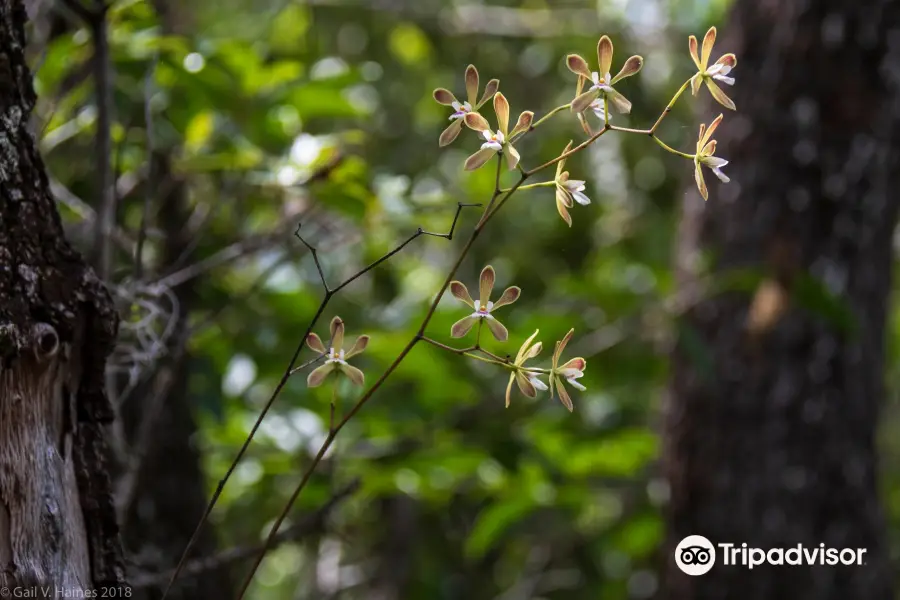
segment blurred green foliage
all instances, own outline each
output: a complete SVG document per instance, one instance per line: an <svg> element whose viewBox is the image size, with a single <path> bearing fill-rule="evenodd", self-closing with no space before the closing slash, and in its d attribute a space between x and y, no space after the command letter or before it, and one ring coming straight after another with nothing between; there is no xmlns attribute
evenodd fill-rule
<svg viewBox="0 0 900 600"><path fill-rule="evenodd" d="M269 239L263 250L206 270L198 280L199 307L190 319L198 328L191 341L190 398L201 425L195 441L202 448L210 492L228 466L283 371L323 293L311 257L290 232L302 220L306 238L320 249L326 275L333 284L389 250L418 227L445 232L458 202L485 202L493 189L492 168L466 175L461 163L481 142L470 130L444 151L437 146L449 112L430 98L433 87L446 87L463 96L463 69L474 62L484 81L495 76L514 109L542 113L573 98L574 80L562 61L568 51L591 57L600 34L612 35L619 58L640 52L647 61L642 73L622 84L635 110L616 124L648 127L692 68L684 38L722 20L727 2L675 1L506 0L489 4L432 0L391 2L238 0L179 3L177 32L164 32L150 4L141 0L118 0L110 14L115 78L115 144L122 228L133 234L141 225L148 144L172 157L176 175L187 180L197 240L188 258L160 276L172 275L251 235ZM609 135L567 164L573 178L587 179L591 206L574 208L571 230L557 215L551 188L519 193L483 235L457 275L472 288L484 263L496 266L500 286L520 285L524 294L504 315L511 340L486 346L498 354L512 353L538 327L547 362L554 342L574 326L569 355L587 357L586 393L574 392L574 414L543 394L533 401L516 394L509 410L502 406L507 374L421 344L340 437L337 448L299 501L298 511L317 508L343 483L360 477L363 486L329 521L325 536L281 545L268 556L250 597L271 600L319 597L346 585L345 598L368 598L379 563L406 573L403 598L643 598L655 592L666 488L657 468L661 450L656 430L667 374L666 352L677 330L667 309L674 289L671 261L680 197L689 192L690 166L639 136ZM254 543L266 533L327 431L329 389L307 389L304 373L291 378L211 517L223 546ZM332 303L316 330L325 337L330 316L341 314L351 335L369 333L373 341L355 363L374 381L413 334L458 249L459 242L423 236L389 262L348 287ZM73 21L72 34L56 37L40 50L37 120L50 175L79 197L94 198L92 82L82 74L91 55L90 35ZM584 133L567 111L517 146L527 168L549 159ZM695 106L687 95L663 125L660 135L675 148L691 148L696 129ZM801 296L827 318L849 328L844 309L808 281ZM429 329L431 337L448 342L450 325L467 310L447 295ZM893 331L888 373L893 397L900 388L899 332ZM151 226L143 261L159 267L164 240ZM900 479L895 470L886 480L892 520L900 518ZM360 391L347 383L339 389L341 409L347 409ZM900 461L897 437L887 436L885 463ZM403 551L386 551L396 533L402 521ZM407 499L405 518L389 509L399 496ZM476 212L463 211L460 231L473 227ZM68 204L62 213L74 227L82 217ZM887 422L897 425L897 402L891 402ZM129 275L128 256L121 256L120 279ZM153 126L148 133L144 113L148 102ZM306 180L328 165L326 176Z"/></svg>

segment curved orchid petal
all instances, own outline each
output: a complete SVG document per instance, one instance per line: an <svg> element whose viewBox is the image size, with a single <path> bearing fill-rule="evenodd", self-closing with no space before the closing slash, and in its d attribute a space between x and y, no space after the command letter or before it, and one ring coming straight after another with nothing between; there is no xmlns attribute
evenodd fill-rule
<svg viewBox="0 0 900 600"><path fill-rule="evenodd" d="M558 392L559 398L563 405L571 412L573 412L574 408L572 401L569 395L562 382L557 382L556 391Z"/></svg>
<svg viewBox="0 0 900 600"><path fill-rule="evenodd" d="M329 374L333 372L337 364L338 363L328 363L315 369L308 375L307 382L308 388L316 387L322 384Z"/></svg>
<svg viewBox="0 0 900 600"><path fill-rule="evenodd" d="M505 406L508 408L510 405L512 385L516 377L516 373L514 372L510 374L506 390L505 399Z"/></svg>
<svg viewBox="0 0 900 600"><path fill-rule="evenodd" d="M470 156L465 162L464 169L469 171L477 169L484 165L489 160L499 151L491 147L487 147L479 150Z"/></svg>
<svg viewBox="0 0 900 600"><path fill-rule="evenodd" d="M314 351L321 354L325 354L327 351L322 341L316 333L310 333L306 339L306 343L309 348Z"/></svg>
<svg viewBox="0 0 900 600"><path fill-rule="evenodd" d="M364 373L359 369L351 365L345 364L341 364L339 367L342 373L346 375L353 383L360 386L364 385Z"/></svg>
<svg viewBox="0 0 900 600"><path fill-rule="evenodd" d="M464 119L467 126L476 131L481 131L490 130L490 126L487 120L481 115L475 112L470 112L465 115Z"/></svg>
<svg viewBox="0 0 900 600"><path fill-rule="evenodd" d="M515 378L517 385L522 393L526 396L531 398L535 398L537 394L535 387L524 373L520 372L515 372Z"/></svg>
<svg viewBox="0 0 900 600"><path fill-rule="evenodd" d="M452 143L458 136L462 129L462 119L454 119L451 123L441 134L439 138L439 146L444 147Z"/></svg>
<svg viewBox="0 0 900 600"><path fill-rule="evenodd" d="M490 99L494 96L499 88L499 79L491 79L486 85L484 92L481 98L476 106L476 109L481 107L483 105Z"/></svg>
<svg viewBox="0 0 900 600"><path fill-rule="evenodd" d="M451 281L450 286L450 290L452 295L474 309L474 303L465 284L459 281Z"/></svg>
<svg viewBox="0 0 900 600"><path fill-rule="evenodd" d="M508 331L505 326L495 319L493 318L485 319L487 327L488 327L496 340L504 343L508 338Z"/></svg>
<svg viewBox="0 0 900 600"><path fill-rule="evenodd" d="M567 208L566 202L569 202L568 206L571 206L571 201L568 197L568 193L557 187L556 198L556 204L559 214L568 225L570 228L572 225L572 220Z"/></svg>
<svg viewBox="0 0 900 600"><path fill-rule="evenodd" d="M699 161L695 165L695 181L699 191L704 200L708 200L708 191L701 168Z"/></svg>
<svg viewBox="0 0 900 600"><path fill-rule="evenodd" d="M580 113L587 109L590 105L600 94L600 89L589 89L588 91L581 94L574 99L571 104L571 111L575 113Z"/></svg>
<svg viewBox="0 0 900 600"><path fill-rule="evenodd" d="M710 124L708 128L705 129L705 134L702 128L699 138L701 147L706 145L707 141L709 141L723 119L724 115L720 113Z"/></svg>
<svg viewBox="0 0 900 600"><path fill-rule="evenodd" d="M692 58L694 62L698 69L702 69L699 56L698 49L698 39L693 35L689 35L689 50Z"/></svg>
<svg viewBox="0 0 900 600"><path fill-rule="evenodd" d="M733 101L710 79L705 79L705 82L711 93L714 99L727 108L732 110L736 110L736 107Z"/></svg>
<svg viewBox="0 0 900 600"><path fill-rule="evenodd" d="M508 169L511 170L515 169L518 164L520 160L520 156L518 152L511 144L507 144L504 150L505 155Z"/></svg>
<svg viewBox="0 0 900 600"><path fill-rule="evenodd" d="M331 341L331 347L337 350L341 349L343 346L344 330L345 328L344 323L340 317L336 316L332 320L330 325Z"/></svg>
<svg viewBox="0 0 900 600"><path fill-rule="evenodd" d="M517 286L511 286L506 289L498 300L493 304L492 310L495 310L500 307L514 303L519 297L521 293L521 289Z"/></svg>
<svg viewBox="0 0 900 600"><path fill-rule="evenodd" d="M479 277L479 291L480 303L482 307L487 306L496 278L495 271L491 265L487 265L482 270Z"/></svg>
<svg viewBox="0 0 900 600"><path fill-rule="evenodd" d="M701 72L697 72L690 80L691 90L693 96L696 96L698 93L701 85L703 81L703 77Z"/></svg>
<svg viewBox="0 0 900 600"><path fill-rule="evenodd" d="M494 95L493 102L495 113L497 117L499 129L505 136L508 134L509 116L509 103L502 93L499 92Z"/></svg>
<svg viewBox="0 0 900 600"><path fill-rule="evenodd" d="M354 356L363 352L366 348L369 342L370 338L368 335L360 335L356 340L353 345L345 354L344 359L346 360Z"/></svg>
<svg viewBox="0 0 900 600"><path fill-rule="evenodd" d="M454 102L458 102L454 94L448 90L443 88L438 88L433 91L433 96L435 100L440 104L447 106L451 106Z"/></svg>
<svg viewBox="0 0 900 600"><path fill-rule="evenodd" d="M591 79L591 72L588 63L580 55L574 54L569 54L566 59L566 63L569 70L578 75L587 79Z"/></svg>
<svg viewBox="0 0 900 600"><path fill-rule="evenodd" d="M607 95L610 101L617 110L622 114L629 114L633 104L622 95L622 94L615 90L607 91Z"/></svg>
<svg viewBox="0 0 900 600"><path fill-rule="evenodd" d="M607 35L603 35L599 41L597 47L598 61L601 77L610 72L613 55L613 44L611 40Z"/></svg>
<svg viewBox="0 0 900 600"><path fill-rule="evenodd" d="M510 136L514 136L520 133L528 131L532 124L534 115L533 111L523 111L520 115L514 128L510 133Z"/></svg>
<svg viewBox="0 0 900 600"><path fill-rule="evenodd" d="M474 315L469 315L453 324L451 328L451 337L456 338L464 337L472 328L475 323L478 319Z"/></svg>
<svg viewBox="0 0 900 600"><path fill-rule="evenodd" d="M479 84L479 74L476 66L469 64L465 72L465 83L467 92L467 96L469 103L474 105L476 103Z"/></svg>
<svg viewBox="0 0 900 600"><path fill-rule="evenodd" d="M716 39L717 31L715 25L708 30L703 39L701 51L700 69L704 71L706 70L709 62L710 55Z"/></svg>
<svg viewBox="0 0 900 600"><path fill-rule="evenodd" d="M571 338L574 332L574 328L572 328L566 334L561 341L557 342L554 352L552 362L554 371L557 367L559 359L567 344Z"/></svg>
<svg viewBox="0 0 900 600"><path fill-rule="evenodd" d="M529 338L527 338L520 348L516 356L515 364L519 365L523 363L527 358L531 358L537 355L540 351L543 345L539 342L533 346L529 347L532 341L538 334L540 330L536 330ZM537 352L532 352L534 347L538 348Z"/></svg>
<svg viewBox="0 0 900 600"><path fill-rule="evenodd" d="M638 55L634 55L627 60L618 74L612 78L610 84L613 85L622 79L629 77L640 71L643 65L643 58Z"/></svg>

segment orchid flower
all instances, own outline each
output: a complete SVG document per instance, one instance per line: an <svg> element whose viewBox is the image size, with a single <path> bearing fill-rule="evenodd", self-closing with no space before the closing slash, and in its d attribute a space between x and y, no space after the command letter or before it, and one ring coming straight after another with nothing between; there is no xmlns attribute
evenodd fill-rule
<svg viewBox="0 0 900 600"><path fill-rule="evenodd" d="M488 121L477 112L470 112L465 115L465 122L471 129L481 132L486 141L482 145L481 149L469 157L465 163L465 170L473 170L479 168L498 152L504 153L509 170L515 169L521 157L511 143L514 137L527 131L531 126L535 114L529 110L521 113L513 130L508 131L509 117L509 104L501 92L494 94L493 104L499 127L496 131L492 130Z"/></svg>
<svg viewBox="0 0 900 600"><path fill-rule="evenodd" d="M574 206L573 200L582 205L588 205L591 201L584 193L585 185L585 181L569 179L569 172L563 170L566 160L562 159L557 164L555 180L556 188L556 204L559 214L571 228L572 220L568 210ZM563 155L570 150L573 142L571 140L563 152Z"/></svg>
<svg viewBox="0 0 900 600"><path fill-rule="evenodd" d="M715 27L710 27L703 39L701 52L698 56L698 42L696 37L692 35L689 38L689 47L692 58L699 70L691 79L692 94L696 96L702 82L706 83L714 99L727 108L736 110L734 102L712 80L720 81L728 85L734 85L735 79L727 75L736 67L737 61L733 53L723 54L713 65L708 66L709 60L716 37L717 32Z"/></svg>
<svg viewBox="0 0 900 600"><path fill-rule="evenodd" d="M724 115L720 114L710 125L708 129L701 122L695 156L695 178L697 186L704 200L708 200L708 192L702 171L701 164L707 167L723 182L728 183L731 179L720 170L730 162L714 155L717 141L711 139L714 132L722 120Z"/></svg>
<svg viewBox="0 0 900 600"><path fill-rule="evenodd" d="M631 102L612 87L619 81L640 71L643 64L643 58L637 55L630 57L616 76L611 78L610 71L614 50L613 45L609 37L605 35L598 42L597 52L600 71L591 71L586 60L576 54L567 55L567 65L570 70L591 83L591 87L585 92L578 95L572 102L571 109L573 113L581 113L591 106L596 99L608 99L620 113L627 114L631 111Z"/></svg>
<svg viewBox="0 0 900 600"><path fill-rule="evenodd" d="M480 99L476 102L479 89L479 74L477 68L473 65L469 65L466 70L465 75L467 94L467 101L460 103L453 93L443 88L434 89L433 97L440 104L452 107L454 111L449 118L453 122L440 134L439 143L441 147L446 146L453 142L461 131L465 115L476 111L490 99L497 91L499 87L499 79L492 79L488 82Z"/></svg>
<svg viewBox="0 0 900 600"><path fill-rule="evenodd" d="M510 375L508 385L506 391L506 407L510 406L510 396L513 382L515 381L520 391L525 395L531 398L536 397L536 391L539 390L543 391L548 389L547 385L539 379L536 374L530 372L525 369L524 364L526 361L537 356L542 351L542 343L538 342L532 345L531 343L540 331L536 330L523 344L520 348L513 363L514 370Z"/></svg>
<svg viewBox="0 0 900 600"><path fill-rule="evenodd" d="M584 376L584 370L586 366L586 360L580 357L574 358L559 366L560 357L575 330L571 328L561 341L557 341L552 360L551 372L549 377L551 397L553 397L554 389L558 392L560 401L571 412L574 408L570 397L563 384L564 381L575 388L584 391L586 388L575 380Z"/></svg>
<svg viewBox="0 0 900 600"><path fill-rule="evenodd" d="M498 321L494 317L492 312L500 307L511 304L517 300L522 290L516 286L508 287L503 293L496 303L489 301L496 277L493 267L489 265L482 270L480 277L480 299L473 301L466 286L458 281L451 281L450 286L451 294L474 310L472 314L456 322L451 329L451 336L456 339L465 336L479 319L484 319L494 338L500 341L506 341L508 337L508 330Z"/></svg>
<svg viewBox="0 0 900 600"><path fill-rule="evenodd" d="M306 339L306 343L310 349L327 357L325 363L312 371L309 375L307 381L308 387L316 387L322 384L330 373L338 371L350 379L354 384L363 385L364 381L364 375L362 371L348 364L347 360L364 351L369 341L369 335L362 335L358 337L352 347L347 351L343 350L344 334L344 322L336 315L330 323L331 342L330 347L327 349L317 334L311 332Z"/></svg>

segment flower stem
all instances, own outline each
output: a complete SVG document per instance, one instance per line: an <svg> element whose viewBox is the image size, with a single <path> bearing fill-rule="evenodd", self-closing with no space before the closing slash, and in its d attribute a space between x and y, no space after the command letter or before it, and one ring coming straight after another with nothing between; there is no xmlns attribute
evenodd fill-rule
<svg viewBox="0 0 900 600"><path fill-rule="evenodd" d="M692 78L690 78L677 90L673 97L660 115L655 123L647 132L652 135L656 130L667 115L672 109L675 103L690 84Z"/></svg>
<svg viewBox="0 0 900 600"><path fill-rule="evenodd" d="M594 142L611 129L605 126L602 130L592 136L587 140L576 146L568 151L563 153L559 156L541 165L525 172L528 177L546 168L554 165L560 161L565 159L574 154L582 150Z"/></svg>
<svg viewBox="0 0 900 600"><path fill-rule="evenodd" d="M478 349L478 345L465 348L456 348L442 343L423 335L419 339L436 347L453 353L461 355Z"/></svg>
<svg viewBox="0 0 900 600"><path fill-rule="evenodd" d="M665 150L671 153L691 160L695 159L695 155L682 152L678 150L672 148L655 135L652 135L652 139Z"/></svg>
<svg viewBox="0 0 900 600"><path fill-rule="evenodd" d="M571 103L563 105L559 106L551 110L545 115L536 121L529 127L528 132L533 130L545 122L550 118L561 111L571 108Z"/></svg>
<svg viewBox="0 0 900 600"><path fill-rule="evenodd" d="M518 188L520 190L524 190L542 187L552 187L556 185L556 181L546 181L544 182L538 182L536 183L523 185ZM511 188L505 188L500 191L503 193L509 192Z"/></svg>

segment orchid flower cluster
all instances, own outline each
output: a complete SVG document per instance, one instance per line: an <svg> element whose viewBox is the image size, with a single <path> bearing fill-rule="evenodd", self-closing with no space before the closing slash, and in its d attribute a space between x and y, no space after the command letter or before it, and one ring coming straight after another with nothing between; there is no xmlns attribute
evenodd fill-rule
<svg viewBox="0 0 900 600"><path fill-rule="evenodd" d="M598 42L596 70L579 54L571 54L566 57L566 66L577 77L574 97L570 103L554 110L536 123L533 111L522 111L513 129L509 130L510 108L508 100L499 89L499 80L491 78L478 102L479 74L475 66L469 64L465 74L468 101L460 103L452 92L443 88L435 89L433 95L438 103L452 107L451 124L440 136L439 146L447 146L457 138L464 124L484 138L481 147L465 161L464 170L474 170L483 166L496 154L503 154L509 170L520 168L520 154L512 144L561 109L569 108L576 117L591 142L608 130L648 134L668 152L694 160L696 185L705 201L709 198L701 167L706 166L724 183L730 180L721 170L729 161L714 156L715 142L710 137L721 119L721 115L699 136L696 151L690 154L671 149L655 135L656 128L688 86L695 97L704 83L714 99L730 110L736 110L735 104L717 84L734 85L736 79L729 75L738 64L734 53L723 54L713 65L708 64L718 32L713 26L705 34L701 46L695 36L689 36L689 53L698 70L680 88L654 126L644 130L613 126L610 105L619 113L626 115L631 112L632 104L617 88L620 83L641 71L645 60L639 55L629 56L616 75L612 75L614 48L612 40L604 34ZM556 205L561 218L571 227L572 221L569 211L574 205L573 200L582 205L590 204L583 180L570 179L563 167L564 159L587 144L581 144L575 151L571 141L558 160L557 175L553 182L531 184L519 188L524 189L554 185L556 189ZM479 111L492 98L497 122L496 130ZM596 134L584 115L591 112L603 123L600 132Z"/></svg>
<svg viewBox="0 0 900 600"><path fill-rule="evenodd" d="M452 109L449 126L439 135L439 146L452 145L466 126L481 136L481 146L465 160L464 168L469 171L479 169L494 158L498 158L498 186L476 230L516 191L544 187L553 187L557 212L569 227L573 222L571 211L576 205L590 206L585 180L572 178L566 167L567 159L588 146L608 131L647 134L665 150L693 161L695 182L703 200L709 199L703 168L709 169L724 183L730 179L721 171L729 162L715 155L717 142L712 137L724 118L721 114L707 126L701 123L694 153L674 150L657 137L656 130L677 100L688 87L695 97L704 83L715 100L730 110L735 110L735 104L717 84L733 85L735 81L731 74L738 63L734 54L723 54L713 65L709 64L716 37L716 27L711 27L700 45L695 36L689 36L689 52L697 70L680 88L650 129L634 129L613 125L610 105L619 114L628 115L633 105L619 89L626 79L640 72L645 60L639 55L630 56L613 76L614 46L609 36L604 35L598 40L596 64L592 65L579 54L566 56L566 66L576 76L574 97L569 103L554 109L537 121L533 111L523 110L510 128L510 103L501 91L499 79L489 79L482 92L479 72L473 64L465 70L465 100L461 101L449 89L434 89L433 97L439 103ZM495 301L491 299L496 277L493 267L488 265L480 273L478 299L473 299L464 283L452 279L445 288L472 311L452 325L449 336L458 340L475 330L476 344L467 348L454 348L420 334L418 338L455 353L503 367L509 371L505 402L508 407L514 382L524 396L536 397L538 391L550 391L551 398L556 397L571 411L574 405L566 387L586 390L578 381L584 374L586 359L578 357L563 361L562 354L574 333L572 329L555 345L550 367L545 369L529 366L525 363L541 354L542 346L536 331L522 344L514 358L495 355L481 346L482 327L486 327L497 342L507 342L510 331L495 317L496 310L517 302L523 290L516 286L507 287ZM547 120L567 108L575 117L589 139L577 144L571 140L557 158L530 170L522 168L520 154L514 144ZM348 350L344 350L344 322L336 316L330 325L331 340L327 347L314 332L305 341L325 362L309 374L309 387L319 386L331 375L346 378L358 385L365 383L362 371L346 362L366 348L370 337L361 335ZM503 162L509 170L519 170L523 176L519 184L508 190L499 189L500 166ZM557 166L552 180L522 185L526 178L552 165ZM479 111L490 102L496 119L494 125ZM590 112L603 124L597 131L585 117ZM495 207L494 202L504 191L505 195Z"/></svg>
<svg viewBox="0 0 900 600"><path fill-rule="evenodd" d="M541 380L539 376L547 376L551 398L556 394L570 412L574 407L563 381L582 392L587 388L575 380L583 377L587 362L581 357L574 358L560 365L560 357L575 330L570 330L562 340L557 342L552 358L551 369L544 369L526 366L525 362L537 356L542 350L542 342L533 343L539 331L535 331L521 346L514 360L504 359L480 347L480 324L485 323L497 341L504 342L508 340L508 330L491 314L496 308L514 303L520 297L521 289L516 286L508 287L495 304L489 300L496 279L495 270L488 264L481 272L479 279L479 300L472 300L466 285L459 281L451 281L450 288L452 295L476 311L451 326L451 337L458 338L466 336L477 322L479 326L476 344L470 348L459 351L465 356L504 367L510 371L505 400L507 408L510 404L512 386L514 382L524 395L531 398L536 397L538 391L548 390L548 385ZM479 356L473 352L481 352L484 356Z"/></svg>
<svg viewBox="0 0 900 600"><path fill-rule="evenodd" d="M547 390L571 412L574 407L568 389L586 390L578 380L583 377L588 362L580 356L566 360L562 356L573 336L572 328L555 345L549 368L534 367L527 363L541 354L542 345L535 330L520 347L515 356L500 357L481 346L480 339L485 325L497 342L507 342L510 333L494 313L516 302L523 292L518 286L510 286L494 301L491 297L497 274L489 264L480 272L478 300L473 299L463 282L453 280L481 232L517 191L552 186L558 215L571 227L573 221L570 208L590 205L584 180L571 177L565 166L568 159L611 131L646 135L666 151L693 162L696 184L704 200L709 198L703 168L709 169L723 182L729 182L722 170L729 162L715 155L716 141L712 137L723 119L721 114L707 126L701 125L693 154L671 148L656 135L657 128L688 87L695 97L704 83L715 100L732 111L736 106L718 84L735 85L732 73L737 63L734 54L725 54L710 66L709 62L717 33L714 27L706 33L701 46L693 35L689 37L689 51L697 70L684 82L650 129L637 129L614 125L609 105L622 115L630 114L632 105L623 93L627 79L640 72L645 61L639 56L630 56L613 77L613 41L606 34L598 40L596 69L576 53L566 57L566 66L576 76L573 100L536 119L533 111L524 109L510 129L510 103L500 89L500 80L490 79L481 91L479 71L471 64L465 71L466 96L463 102L447 89L439 88L432 93L436 102L451 108L450 123L438 138L442 148L455 142L466 126L478 134L481 146L466 159L464 167L471 172L496 158L497 169L493 194L420 323L417 331L379 378L362 393L345 415L336 420L337 384L333 389L329 432L275 523L245 581L239 598L243 598L260 563L274 543L280 526L342 428L356 415L419 342L425 342L449 352L491 364L508 371L505 405L510 406L513 383L526 397L536 397L538 392ZM305 343L317 356L307 364L323 361L307 376L308 387L318 387L330 379L336 383L343 378L361 387L366 381L362 371L348 362L367 348L369 336L360 335L348 349L344 349L345 325L340 317L332 318L328 345L311 330L334 294L395 254L419 235L430 235L451 239L462 207L478 205L458 203L456 215L447 235L419 231L391 251L333 288L328 286L314 248L300 238L310 250L326 293L307 332ZM571 140L559 156L531 169L525 168L516 143L554 116L568 111L577 121L588 138L578 144ZM451 326L451 338L462 338L475 332L475 344L465 348L456 348L429 337L425 333L447 289L471 311ZM247 441L219 485L223 486L288 377L303 366L294 368L295 355L280 383L254 425ZM508 170L517 170L522 177L509 189L500 188L500 175L504 162ZM552 180L524 184L528 179L553 165L557 168ZM494 126L480 111L490 100L495 117ZM596 132L585 115L592 113L603 124ZM190 543L171 579L175 581L190 547Z"/></svg>

